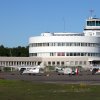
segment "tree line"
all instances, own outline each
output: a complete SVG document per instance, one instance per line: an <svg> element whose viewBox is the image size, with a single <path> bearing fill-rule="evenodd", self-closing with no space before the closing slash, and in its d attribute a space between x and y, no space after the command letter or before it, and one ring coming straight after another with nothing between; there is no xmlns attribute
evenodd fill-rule
<svg viewBox="0 0 100 100"><path fill-rule="evenodd" d="M29 47L28 46L24 47L20 46L11 48L5 47L2 45L0 45L0 56L13 57L28 57L29 55Z"/></svg>

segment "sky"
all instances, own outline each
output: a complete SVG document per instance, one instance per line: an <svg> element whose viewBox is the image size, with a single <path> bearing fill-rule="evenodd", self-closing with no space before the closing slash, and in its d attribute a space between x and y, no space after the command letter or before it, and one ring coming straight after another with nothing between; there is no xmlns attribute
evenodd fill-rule
<svg viewBox="0 0 100 100"><path fill-rule="evenodd" d="M91 16L91 14L90 10L93 10L92 16L96 16L96 17L100 18L100 0L0 0L0 45L4 45L6 47L28 46L29 40L30 37L34 36L38 36L42 33L45 32L77 32L82 33L83 31L86 19Z"/></svg>

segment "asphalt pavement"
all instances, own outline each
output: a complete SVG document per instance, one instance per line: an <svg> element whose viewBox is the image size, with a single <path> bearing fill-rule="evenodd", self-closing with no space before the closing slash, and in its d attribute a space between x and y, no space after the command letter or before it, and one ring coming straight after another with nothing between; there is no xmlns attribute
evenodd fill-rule
<svg viewBox="0 0 100 100"><path fill-rule="evenodd" d="M81 72L77 75L58 75L58 73L56 72L47 73L43 74L33 75L23 74L25 75L20 75L20 73L18 72L0 72L0 79L15 80L22 80L36 82L51 83L57 83L72 84L79 84L83 83L85 84L100 85L100 75L92 75L90 71L83 71L85 72Z"/></svg>

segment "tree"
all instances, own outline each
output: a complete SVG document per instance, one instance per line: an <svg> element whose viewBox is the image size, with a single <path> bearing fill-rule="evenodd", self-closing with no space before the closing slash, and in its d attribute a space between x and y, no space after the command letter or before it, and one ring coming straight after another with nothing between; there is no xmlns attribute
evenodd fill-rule
<svg viewBox="0 0 100 100"><path fill-rule="evenodd" d="M28 46L24 47L19 46L17 47L12 48L4 47L2 44L0 47L0 56L5 56L10 57L8 56L19 57L28 57L29 55L29 47Z"/></svg>

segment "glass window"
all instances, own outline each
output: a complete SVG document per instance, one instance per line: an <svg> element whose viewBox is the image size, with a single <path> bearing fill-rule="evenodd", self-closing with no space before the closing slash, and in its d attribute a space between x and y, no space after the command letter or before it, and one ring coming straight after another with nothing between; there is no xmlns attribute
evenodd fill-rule
<svg viewBox="0 0 100 100"><path fill-rule="evenodd" d="M95 21L91 21L91 26L95 26Z"/></svg>
<svg viewBox="0 0 100 100"><path fill-rule="evenodd" d="M55 62L53 60L52 65L55 65Z"/></svg>
<svg viewBox="0 0 100 100"><path fill-rule="evenodd" d="M65 56L65 53L63 52L59 52L58 51L57 56Z"/></svg>
<svg viewBox="0 0 100 100"><path fill-rule="evenodd" d="M75 52L74 55L75 56L77 56Z"/></svg>
<svg viewBox="0 0 100 100"><path fill-rule="evenodd" d="M78 61L75 61L75 65L78 65Z"/></svg>
<svg viewBox="0 0 100 100"><path fill-rule="evenodd" d="M70 43L66 43L66 46L70 46Z"/></svg>
<svg viewBox="0 0 100 100"><path fill-rule="evenodd" d="M52 62L48 61L48 65L51 65L51 63Z"/></svg>
<svg viewBox="0 0 100 100"><path fill-rule="evenodd" d="M77 46L80 46L80 43L77 43Z"/></svg>
<svg viewBox="0 0 100 100"><path fill-rule="evenodd" d="M61 46L61 43L58 43L58 46Z"/></svg>
<svg viewBox="0 0 100 100"><path fill-rule="evenodd" d="M60 65L60 63L61 62L57 61L57 65Z"/></svg>
<svg viewBox="0 0 100 100"><path fill-rule="evenodd" d="M66 56L70 56L70 54L68 53L66 53Z"/></svg>
<svg viewBox="0 0 100 100"><path fill-rule="evenodd" d="M87 21L87 26L90 26L89 21Z"/></svg>
<svg viewBox="0 0 100 100"><path fill-rule="evenodd" d="M79 65L82 65L82 61L79 61Z"/></svg>
<svg viewBox="0 0 100 100"><path fill-rule="evenodd" d="M73 56L73 53L70 53L70 56Z"/></svg>
<svg viewBox="0 0 100 100"><path fill-rule="evenodd" d="M81 53L81 56L84 56L84 53Z"/></svg>
<svg viewBox="0 0 100 100"><path fill-rule="evenodd" d="M95 26L95 21L87 21L87 26Z"/></svg>
<svg viewBox="0 0 100 100"><path fill-rule="evenodd" d="M32 56L37 56L37 53L32 53Z"/></svg>
<svg viewBox="0 0 100 100"><path fill-rule="evenodd" d="M62 46L65 46L67 44L63 43L62 42Z"/></svg>
<svg viewBox="0 0 100 100"><path fill-rule="evenodd" d="M66 53L62 52L62 56L65 56L65 54Z"/></svg>
<svg viewBox="0 0 100 100"><path fill-rule="evenodd" d="M70 61L70 65L74 65L74 61Z"/></svg>
<svg viewBox="0 0 100 100"><path fill-rule="evenodd" d="M64 65L64 62L62 60L61 65Z"/></svg>
<svg viewBox="0 0 100 100"><path fill-rule="evenodd" d="M50 53L50 56L54 56L53 53Z"/></svg>
<svg viewBox="0 0 100 100"><path fill-rule="evenodd" d="M77 53L77 56L80 56L80 53Z"/></svg>
<svg viewBox="0 0 100 100"><path fill-rule="evenodd" d="M83 64L86 65L86 61L83 61Z"/></svg>
<svg viewBox="0 0 100 100"><path fill-rule="evenodd" d="M96 26L100 26L100 21L96 21Z"/></svg>
<svg viewBox="0 0 100 100"><path fill-rule="evenodd" d="M58 46L58 43L55 43L55 46Z"/></svg>

